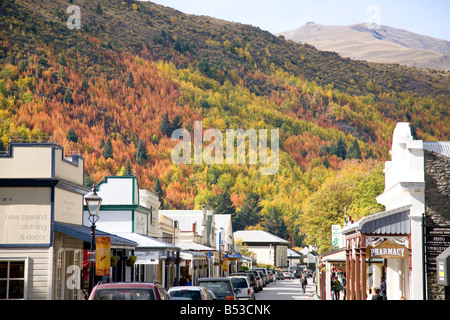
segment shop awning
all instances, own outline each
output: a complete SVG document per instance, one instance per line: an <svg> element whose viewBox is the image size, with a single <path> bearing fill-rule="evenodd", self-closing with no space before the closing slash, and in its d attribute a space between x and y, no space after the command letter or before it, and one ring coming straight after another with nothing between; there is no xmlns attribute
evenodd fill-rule
<svg viewBox="0 0 450 320"><path fill-rule="evenodd" d="M180 254L181 259L186 260L197 260L206 259L206 257L207 257L205 253L190 251L181 251Z"/></svg>
<svg viewBox="0 0 450 320"><path fill-rule="evenodd" d="M53 222L53 230L67 235L84 241L90 243L91 241L91 228L86 226L81 225L77 225L59 222ZM130 248L134 249L137 245L136 242L128 239L96 229L95 233L97 237L98 236L110 236L111 240L111 248Z"/></svg>
<svg viewBox="0 0 450 320"><path fill-rule="evenodd" d="M202 245L197 243L191 242L181 242L177 245L183 250L188 251L215 251L215 249Z"/></svg>
<svg viewBox="0 0 450 320"><path fill-rule="evenodd" d="M409 213L410 205L378 213L368 216L352 224L348 225L341 229L341 234L349 234L355 231L359 231L363 234L410 234L410 224Z"/></svg>
<svg viewBox="0 0 450 320"><path fill-rule="evenodd" d="M169 250L176 251L180 250L180 247L174 245L154 238L149 236L142 235L137 233L118 233L119 236L134 242L137 243L136 249L148 249L165 250Z"/></svg>

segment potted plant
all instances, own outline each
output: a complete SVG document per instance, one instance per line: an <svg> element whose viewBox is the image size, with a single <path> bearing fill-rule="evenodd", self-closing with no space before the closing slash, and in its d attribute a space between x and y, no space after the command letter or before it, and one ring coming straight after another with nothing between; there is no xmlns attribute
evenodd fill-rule
<svg viewBox="0 0 450 320"><path fill-rule="evenodd" d="M131 255L127 258L126 265L127 266L131 267L134 266L135 263L137 259L137 257L133 255Z"/></svg>
<svg viewBox="0 0 450 320"><path fill-rule="evenodd" d="M115 267L120 258L120 256L114 255L113 254L110 258L110 263L111 267Z"/></svg>

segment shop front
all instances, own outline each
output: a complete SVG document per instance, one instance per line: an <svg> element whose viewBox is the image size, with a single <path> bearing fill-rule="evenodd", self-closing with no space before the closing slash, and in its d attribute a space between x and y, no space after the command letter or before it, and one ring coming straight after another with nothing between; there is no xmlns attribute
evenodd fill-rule
<svg viewBox="0 0 450 320"><path fill-rule="evenodd" d="M399 300L403 298L410 299L411 257L409 207L404 207L379 213L364 218L357 222L347 225L341 230L345 238L346 270L347 282L347 300L365 300L373 287L379 287L383 281L386 287L386 298L390 300Z"/></svg>

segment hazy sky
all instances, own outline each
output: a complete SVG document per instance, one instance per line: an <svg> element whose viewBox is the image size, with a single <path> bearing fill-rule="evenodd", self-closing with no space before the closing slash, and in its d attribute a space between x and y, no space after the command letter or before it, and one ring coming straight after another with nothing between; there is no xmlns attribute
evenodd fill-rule
<svg viewBox="0 0 450 320"><path fill-rule="evenodd" d="M331 25L345 25L366 22L370 19L383 25L404 29L409 31L450 41L450 0L333 0L221 0L150 0L153 2L167 6L189 14L204 15L235 22L253 25L274 33L295 29L311 21L322 24Z"/></svg>

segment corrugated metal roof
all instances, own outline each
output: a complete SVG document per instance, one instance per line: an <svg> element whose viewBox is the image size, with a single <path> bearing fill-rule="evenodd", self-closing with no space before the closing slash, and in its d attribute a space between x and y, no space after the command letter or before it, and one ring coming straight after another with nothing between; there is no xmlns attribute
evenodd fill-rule
<svg viewBox="0 0 450 320"><path fill-rule="evenodd" d="M426 150L435 152L443 155L447 157L450 157L450 141L424 141L423 144L423 148Z"/></svg>
<svg viewBox="0 0 450 320"><path fill-rule="evenodd" d="M361 233L364 234L410 234L410 229L409 210L393 214L381 217L377 219L368 221L361 226Z"/></svg>

